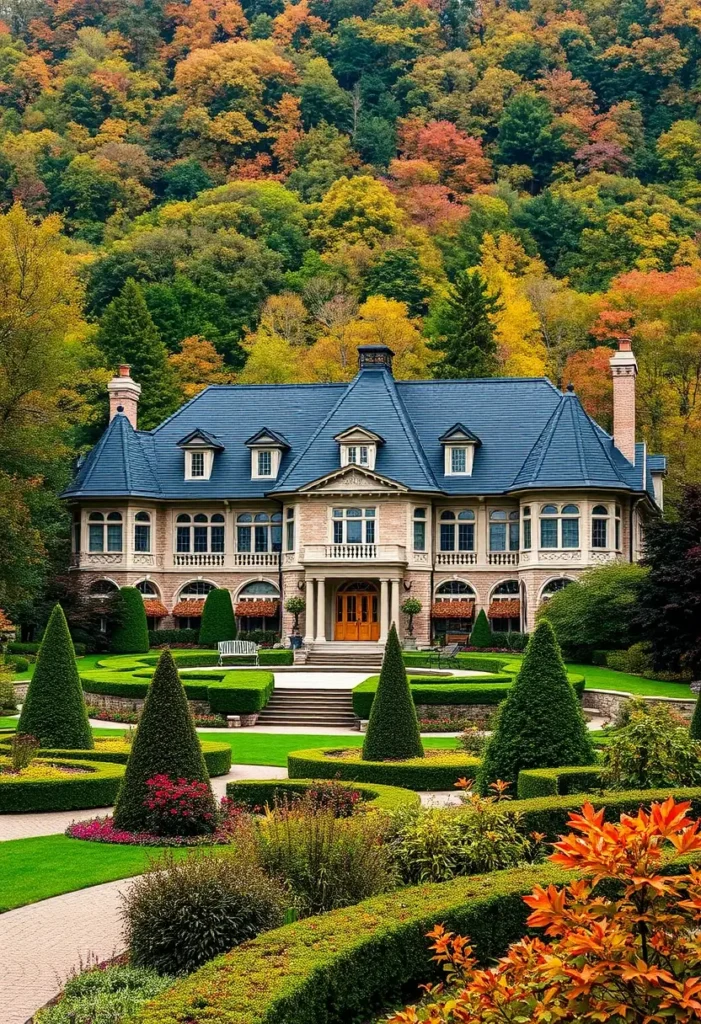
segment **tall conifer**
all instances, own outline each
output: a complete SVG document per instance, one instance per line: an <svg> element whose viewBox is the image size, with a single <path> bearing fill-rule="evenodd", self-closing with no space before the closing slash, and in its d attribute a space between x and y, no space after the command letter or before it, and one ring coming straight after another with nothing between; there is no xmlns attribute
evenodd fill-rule
<svg viewBox="0 0 701 1024"><path fill-rule="evenodd" d="M429 329L434 338L428 346L440 355L432 370L434 377L444 379L494 376L498 369L498 365L494 318L503 308L497 296L490 294L486 282L478 270L463 273L450 289L445 299L439 302L429 320Z"/></svg>

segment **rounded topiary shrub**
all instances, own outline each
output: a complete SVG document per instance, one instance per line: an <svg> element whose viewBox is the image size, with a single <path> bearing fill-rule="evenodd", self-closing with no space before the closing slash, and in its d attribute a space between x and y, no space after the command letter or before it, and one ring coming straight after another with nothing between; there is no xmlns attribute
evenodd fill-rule
<svg viewBox="0 0 701 1024"><path fill-rule="evenodd" d="M112 653L147 653L149 649L149 641L147 620L142 595L135 587L121 587L116 605L117 623L113 631L110 643Z"/></svg>
<svg viewBox="0 0 701 1024"><path fill-rule="evenodd" d="M114 814L115 827L133 832L150 831L151 816L146 804L148 793L147 781L158 776L168 776L171 780L184 779L189 783L199 782L207 784L209 795L209 811L214 819L215 807L206 766L188 702L171 651L165 650L160 658L150 685L128 761L123 785L119 793Z"/></svg>
<svg viewBox="0 0 701 1024"><path fill-rule="evenodd" d="M532 635L526 649L521 669L505 702L501 705L496 726L485 751L477 776L478 788L485 794L490 784L500 779L511 784L515 793L519 771L523 769L584 765L594 764L595 756L585 719L575 692L567 677L559 646L550 623L542 619Z"/></svg>
<svg viewBox="0 0 701 1024"><path fill-rule="evenodd" d="M368 726L362 749L362 759L370 761L379 761L422 757L424 753L421 739L416 710L408 682L400 644L394 623L388 635L378 687L372 704Z"/></svg>
<svg viewBox="0 0 701 1024"><path fill-rule="evenodd" d="M493 641L492 632L484 609L481 609L473 626L470 637L470 646L478 648L488 648L493 646Z"/></svg>
<svg viewBox="0 0 701 1024"><path fill-rule="evenodd" d="M222 588L209 591L204 604L199 635L199 645L215 647L220 642L236 639L236 625L230 593L228 589Z"/></svg>
<svg viewBox="0 0 701 1024"><path fill-rule="evenodd" d="M18 724L18 732L36 737L42 748L81 749L93 749L94 743L76 664L73 645L63 610L58 603L53 609L40 646L33 677L30 682Z"/></svg>

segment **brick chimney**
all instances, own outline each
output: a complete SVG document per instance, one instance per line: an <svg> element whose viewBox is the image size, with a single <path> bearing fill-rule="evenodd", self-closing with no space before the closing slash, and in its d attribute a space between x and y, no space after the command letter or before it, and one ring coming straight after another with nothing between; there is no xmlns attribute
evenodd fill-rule
<svg viewBox="0 0 701 1024"><path fill-rule="evenodd" d="M110 413L110 423L117 413L122 413L127 417L133 428L137 429L137 418L138 404L141 392L141 385L135 382L130 375L130 366L126 364L121 364L118 369L117 375L110 380L107 386L109 395Z"/></svg>
<svg viewBox="0 0 701 1024"><path fill-rule="evenodd" d="M618 342L618 350L610 359L613 381L613 437L615 445L631 464L635 464L636 422L635 397L636 385L635 381L638 370L637 362L633 352L630 337L621 336Z"/></svg>

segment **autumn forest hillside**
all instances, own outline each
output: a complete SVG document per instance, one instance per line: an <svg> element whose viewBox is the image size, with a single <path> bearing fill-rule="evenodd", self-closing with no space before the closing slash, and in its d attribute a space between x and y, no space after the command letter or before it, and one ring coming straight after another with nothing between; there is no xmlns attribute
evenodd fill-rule
<svg viewBox="0 0 701 1024"><path fill-rule="evenodd" d="M701 479L701 142L699 69L701 10L688 0L196 0L4 0L0 5L0 293L3 345L0 362L0 528L29 538L12 573L0 569L0 598L10 576L22 581L4 603L37 594L47 562L66 540L55 497L76 453L93 443L105 423L104 383L118 360L128 360L144 388L140 424L148 429L208 382L339 381L354 375L357 344L381 341L395 349L397 377L548 374L556 382L573 382L586 407L606 427L611 421L608 357L620 334L632 335L639 364L639 430L653 449L671 454L671 498L683 479Z"/></svg>

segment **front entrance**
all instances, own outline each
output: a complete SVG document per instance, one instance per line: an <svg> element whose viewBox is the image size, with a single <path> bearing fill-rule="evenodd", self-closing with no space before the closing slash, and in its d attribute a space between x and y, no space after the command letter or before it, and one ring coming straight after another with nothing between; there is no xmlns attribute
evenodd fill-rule
<svg viewBox="0 0 701 1024"><path fill-rule="evenodd" d="M380 634L379 611L379 596L375 585L364 581L350 581L341 586L337 592L336 597L334 639L338 641L378 641Z"/></svg>

